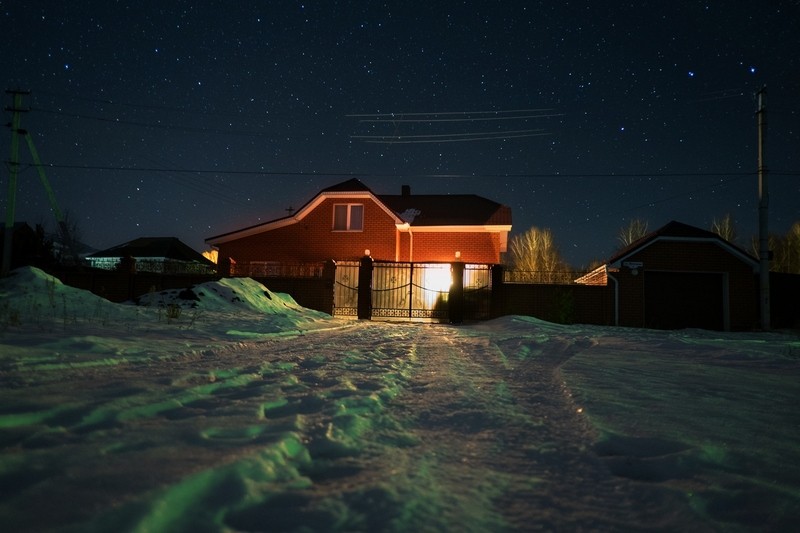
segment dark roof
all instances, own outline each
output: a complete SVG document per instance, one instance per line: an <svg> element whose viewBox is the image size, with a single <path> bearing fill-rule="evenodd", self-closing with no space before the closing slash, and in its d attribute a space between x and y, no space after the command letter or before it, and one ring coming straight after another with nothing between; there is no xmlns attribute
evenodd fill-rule
<svg viewBox="0 0 800 533"><path fill-rule="evenodd" d="M447 195L379 195L378 198L391 210L404 220L413 226L474 225L511 225L511 211L509 207L476 195L459 194Z"/></svg>
<svg viewBox="0 0 800 533"><path fill-rule="evenodd" d="M208 259L175 237L143 237L89 255L90 258L111 257L163 257L169 259L192 262L211 263Z"/></svg>
<svg viewBox="0 0 800 533"><path fill-rule="evenodd" d="M665 238L685 240L712 240L716 241L731 252L741 256L744 259L750 262L756 262L756 259L752 257L749 253L713 232L675 221L670 221L669 223L637 240L616 253L608 260L608 264L612 264L621 260L629 256L638 250L645 247L654 241Z"/></svg>
<svg viewBox="0 0 800 533"><path fill-rule="evenodd" d="M318 195L325 192L373 192L357 178L353 178L346 181L329 187L322 190Z"/></svg>

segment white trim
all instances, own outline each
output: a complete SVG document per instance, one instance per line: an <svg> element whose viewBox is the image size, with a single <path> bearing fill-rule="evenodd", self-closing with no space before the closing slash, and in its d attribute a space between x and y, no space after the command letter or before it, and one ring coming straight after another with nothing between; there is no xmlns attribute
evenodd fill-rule
<svg viewBox="0 0 800 533"><path fill-rule="evenodd" d="M404 222L397 225L397 229L402 232L411 231L422 233L456 233L461 232L478 233L476 232L493 233L510 232L512 225L452 225L430 226L414 226Z"/></svg>
<svg viewBox="0 0 800 533"><path fill-rule="evenodd" d="M319 193L314 199L292 216L267 222L247 228L231 232L207 239L205 242L213 246L270 231L292 225L302 220L323 202L329 199L342 199L349 198L371 200L381 208L398 225L402 225L403 221L387 207L372 193L363 191L329 191Z"/></svg>
<svg viewBox="0 0 800 533"><path fill-rule="evenodd" d="M720 238L704 237L682 237L660 236L632 250L625 255L619 258L611 264L617 268L621 267L623 262L629 257L638 253L650 246L658 242L674 242L697 243L710 243L714 244L752 266L754 270L758 268L758 262L740 250L730 245Z"/></svg>

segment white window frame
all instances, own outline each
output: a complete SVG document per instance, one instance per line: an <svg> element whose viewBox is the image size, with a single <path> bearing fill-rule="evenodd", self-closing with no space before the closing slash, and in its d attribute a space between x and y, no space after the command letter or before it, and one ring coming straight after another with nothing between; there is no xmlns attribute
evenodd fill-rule
<svg viewBox="0 0 800 533"><path fill-rule="evenodd" d="M332 226L334 232L359 232L363 231L364 225L364 204L358 203L338 203L333 205L333 217ZM336 215L337 209L342 207L346 208L346 219L345 228L336 228ZM361 211L360 218L360 227L355 229L353 227L354 218L353 217L353 207L359 207Z"/></svg>

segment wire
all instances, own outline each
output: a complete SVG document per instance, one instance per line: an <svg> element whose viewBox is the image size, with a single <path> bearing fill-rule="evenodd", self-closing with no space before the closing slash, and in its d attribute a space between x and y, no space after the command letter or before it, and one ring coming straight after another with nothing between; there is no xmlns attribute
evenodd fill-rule
<svg viewBox="0 0 800 533"><path fill-rule="evenodd" d="M298 176L343 177L370 177L443 178L447 179L460 178L504 178L508 179L521 178L615 178L642 177L666 178L697 177L721 177L756 176L758 171L714 172L646 172L624 173L561 173L479 174L428 174L416 173L408 174L358 173L348 172L288 171L246 170L214 169L196 169L153 167L127 167L104 165L78 165L54 163L44 163L40 166L51 168L104 171L143 172L169 172L228 175ZM770 170L769 175L774 176L793 176L800 175L800 170ZM26 166L36 168L36 164L30 164Z"/></svg>
<svg viewBox="0 0 800 533"><path fill-rule="evenodd" d="M463 133L407 135L351 135L349 138L363 140L369 143L387 143L391 144L416 143L447 142L481 140L500 139L519 137L550 135L542 129L529 129L527 130L516 130L493 132L485 132Z"/></svg>
<svg viewBox="0 0 800 533"><path fill-rule="evenodd" d="M518 134L509 135L499 131L499 135L482 137L456 138L452 138L459 135L479 135L477 134L457 134L447 135L448 138L436 139L401 140L408 138L400 136L392 138L395 140L366 140L365 143L380 144L409 144L459 142L494 140L501 140L515 138L519 138L551 135L551 133L540 133ZM432 134L430 137L437 137Z"/></svg>
<svg viewBox="0 0 800 533"><path fill-rule="evenodd" d="M271 135L263 132L249 131L223 130L203 128L197 128L164 124L148 123L132 121L128 121L112 118L71 113L41 108L31 108L31 110L44 113L80 119L93 120L104 122L151 128L182 131L194 133L205 133L229 135L250 136L257 136L266 137Z"/></svg>
<svg viewBox="0 0 800 533"><path fill-rule="evenodd" d="M556 113L552 114L532 115L507 116L497 117L452 118L432 118L422 119L386 118L364 119L358 121L361 123L427 123L450 122L466 122L489 121L514 120L518 120L536 118L547 118L552 117L565 116L565 113Z"/></svg>
<svg viewBox="0 0 800 533"><path fill-rule="evenodd" d="M386 117L409 116L429 116L452 115L474 115L524 113L548 111L552 111L552 108L536 108L532 109L507 110L483 111L463 111L441 112L419 112L397 113L358 114L347 114L346 117L353 117L357 118L364 117L371 117L375 118Z"/></svg>

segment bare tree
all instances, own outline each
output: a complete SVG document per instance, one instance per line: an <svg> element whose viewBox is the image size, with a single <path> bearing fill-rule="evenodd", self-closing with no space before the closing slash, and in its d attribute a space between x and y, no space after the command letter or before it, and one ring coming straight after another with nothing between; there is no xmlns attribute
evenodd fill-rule
<svg viewBox="0 0 800 533"><path fill-rule="evenodd" d="M64 212L63 219L57 222L56 240L59 250L59 260L61 264L71 266L79 263L80 259L82 232L78 221L71 212L68 210Z"/></svg>
<svg viewBox="0 0 800 533"><path fill-rule="evenodd" d="M543 229L532 227L524 233L511 238L509 246L511 267L516 273L517 281L528 281L544 283L568 283L571 279L570 269L564 260L555 244L552 231L548 228Z"/></svg>
<svg viewBox="0 0 800 533"><path fill-rule="evenodd" d="M619 241L621 242L623 247L626 247L637 240L645 236L648 231L648 223L646 220L635 218L630 221L628 225L620 229L618 236Z"/></svg>
<svg viewBox="0 0 800 533"><path fill-rule="evenodd" d="M800 274L800 221L793 224L784 236L774 234L770 234L768 238L768 248L772 253L772 257L770 261L770 270L776 272ZM758 237L753 237L751 241L751 252L755 257L759 257L760 246Z"/></svg>
<svg viewBox="0 0 800 533"><path fill-rule="evenodd" d="M735 242L738 236L738 234L733 220L730 213L724 215L721 219L713 218L711 225L711 231L715 233L724 239L729 242Z"/></svg>
<svg viewBox="0 0 800 533"><path fill-rule="evenodd" d="M788 232L787 232L785 249L786 259L786 268L785 272L797 274L800 274L800 221L798 221L793 224Z"/></svg>

